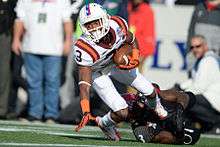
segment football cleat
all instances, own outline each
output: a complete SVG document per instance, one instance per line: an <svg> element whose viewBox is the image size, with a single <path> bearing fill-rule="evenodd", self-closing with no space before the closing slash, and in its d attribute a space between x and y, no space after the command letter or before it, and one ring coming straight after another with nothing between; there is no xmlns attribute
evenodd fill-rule
<svg viewBox="0 0 220 147"><path fill-rule="evenodd" d="M96 117L96 122L99 127L109 140L118 141L119 141L121 137L120 138L120 134L116 128L115 125L111 126L104 126L101 120L101 117L97 116L99 117Z"/></svg>

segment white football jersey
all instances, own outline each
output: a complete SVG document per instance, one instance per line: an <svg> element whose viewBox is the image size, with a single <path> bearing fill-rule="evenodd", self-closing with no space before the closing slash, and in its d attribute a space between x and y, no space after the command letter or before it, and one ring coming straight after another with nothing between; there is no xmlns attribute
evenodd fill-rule
<svg viewBox="0 0 220 147"><path fill-rule="evenodd" d="M90 40L83 35L77 40L74 46L74 58L76 62L78 65L87 66L91 66L94 72L98 71L103 72L107 72L114 66L112 58L115 51L116 50L124 43L126 39L126 35L128 30L128 26L125 20L118 16L112 16L110 20L110 30L109 30L113 36L113 43L108 46L100 46L98 45L94 42Z"/></svg>

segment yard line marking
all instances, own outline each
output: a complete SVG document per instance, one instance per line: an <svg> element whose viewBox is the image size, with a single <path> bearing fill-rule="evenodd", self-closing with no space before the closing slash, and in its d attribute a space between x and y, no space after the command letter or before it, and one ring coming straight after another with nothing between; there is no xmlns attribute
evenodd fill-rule
<svg viewBox="0 0 220 147"><path fill-rule="evenodd" d="M88 145L84 144L86 145L68 144L44 144L28 143L0 143L0 145L9 146L40 146L47 147L45 146L52 147L130 147L128 146L114 146L98 145Z"/></svg>

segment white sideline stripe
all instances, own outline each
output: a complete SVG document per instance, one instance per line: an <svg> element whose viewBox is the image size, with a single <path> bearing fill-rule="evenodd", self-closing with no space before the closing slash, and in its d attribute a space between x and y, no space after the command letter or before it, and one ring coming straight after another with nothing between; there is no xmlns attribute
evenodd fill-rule
<svg viewBox="0 0 220 147"><path fill-rule="evenodd" d="M87 134L80 134L76 132L69 133L54 131L48 131L40 130L32 129L16 128L4 128L0 127L0 131L11 132L33 132L38 133L51 135L64 136L70 136L85 137L92 137L101 138L105 138L105 136L100 136L96 134L91 135ZM126 139L128 140L133 138L128 138L122 137L122 139Z"/></svg>
<svg viewBox="0 0 220 147"><path fill-rule="evenodd" d="M54 147L127 147L125 146L114 146L98 145L85 145L69 144L44 144L28 143L0 143L0 147L1 145L8 146L40 146L47 147L45 146Z"/></svg>
<svg viewBox="0 0 220 147"><path fill-rule="evenodd" d="M52 131L46 131L38 130L30 129L14 128L0 128L0 131L11 132L34 132L44 134L52 135L65 136L75 136L90 137L98 137L103 138L103 136L93 135L91 135L87 134L89 135L81 134L74 134L74 132L72 133L56 132Z"/></svg>
<svg viewBox="0 0 220 147"><path fill-rule="evenodd" d="M47 127L48 130L48 127L58 129L65 129L63 128L73 130L74 127L75 129L76 125L72 125L60 124L54 124L38 123L25 122L17 121L10 121L0 120L0 126L1 124L6 125L17 125L25 127L27 127L27 125L32 127L33 126L39 129L39 127ZM82 127L81 131L100 131L100 129L96 126L87 126L83 128ZM132 133L132 130L127 128L119 128L120 131Z"/></svg>
<svg viewBox="0 0 220 147"><path fill-rule="evenodd" d="M56 129L65 129L72 130L77 126L75 125L58 124L53 124L37 123L26 122L14 121L10 121L0 120L0 125L2 124L7 125L19 125L19 127L31 127L31 131L33 132L33 129L38 130L36 131L42 132L43 129L45 129L45 128L39 128L42 127L51 127L46 129L49 129L53 128ZM86 126L81 131L99 131L101 130L97 127L93 126ZM220 135L214 135L206 134L202 134L201 137L206 138L213 138L220 139ZM123 128L119 128L119 130L124 132L128 132L132 133L132 130L130 129ZM63 135L70 135L75 136L74 134L63 133ZM53 133L55 132L50 131L46 131L52 133L51 135L57 135ZM18 128L18 126L11 126L9 127L14 127ZM85 135L86 138L86 136L90 137L92 135ZM1 129L5 129L7 128L2 128L0 127L0 132L1 130ZM81 134L79 135L84 137L84 135ZM72 132L75 133L74 131ZM17 132L19 132L18 130ZM2 130L3 131L5 130Z"/></svg>
<svg viewBox="0 0 220 147"><path fill-rule="evenodd" d="M209 138L220 139L220 135L216 135L206 134L202 134L201 137L205 138Z"/></svg>

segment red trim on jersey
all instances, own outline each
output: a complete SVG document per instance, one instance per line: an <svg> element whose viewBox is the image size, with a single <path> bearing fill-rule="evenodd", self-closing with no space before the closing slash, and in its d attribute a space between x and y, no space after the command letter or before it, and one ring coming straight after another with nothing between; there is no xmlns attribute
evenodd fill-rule
<svg viewBox="0 0 220 147"><path fill-rule="evenodd" d="M116 16L111 16L112 21L113 20L121 27L125 34L127 34L128 30L128 29L125 23L120 17Z"/></svg>
<svg viewBox="0 0 220 147"><path fill-rule="evenodd" d="M97 51L90 45L86 42L81 39L78 39L78 40L75 45L86 52L92 57L93 61L93 62L97 61L100 57Z"/></svg>

